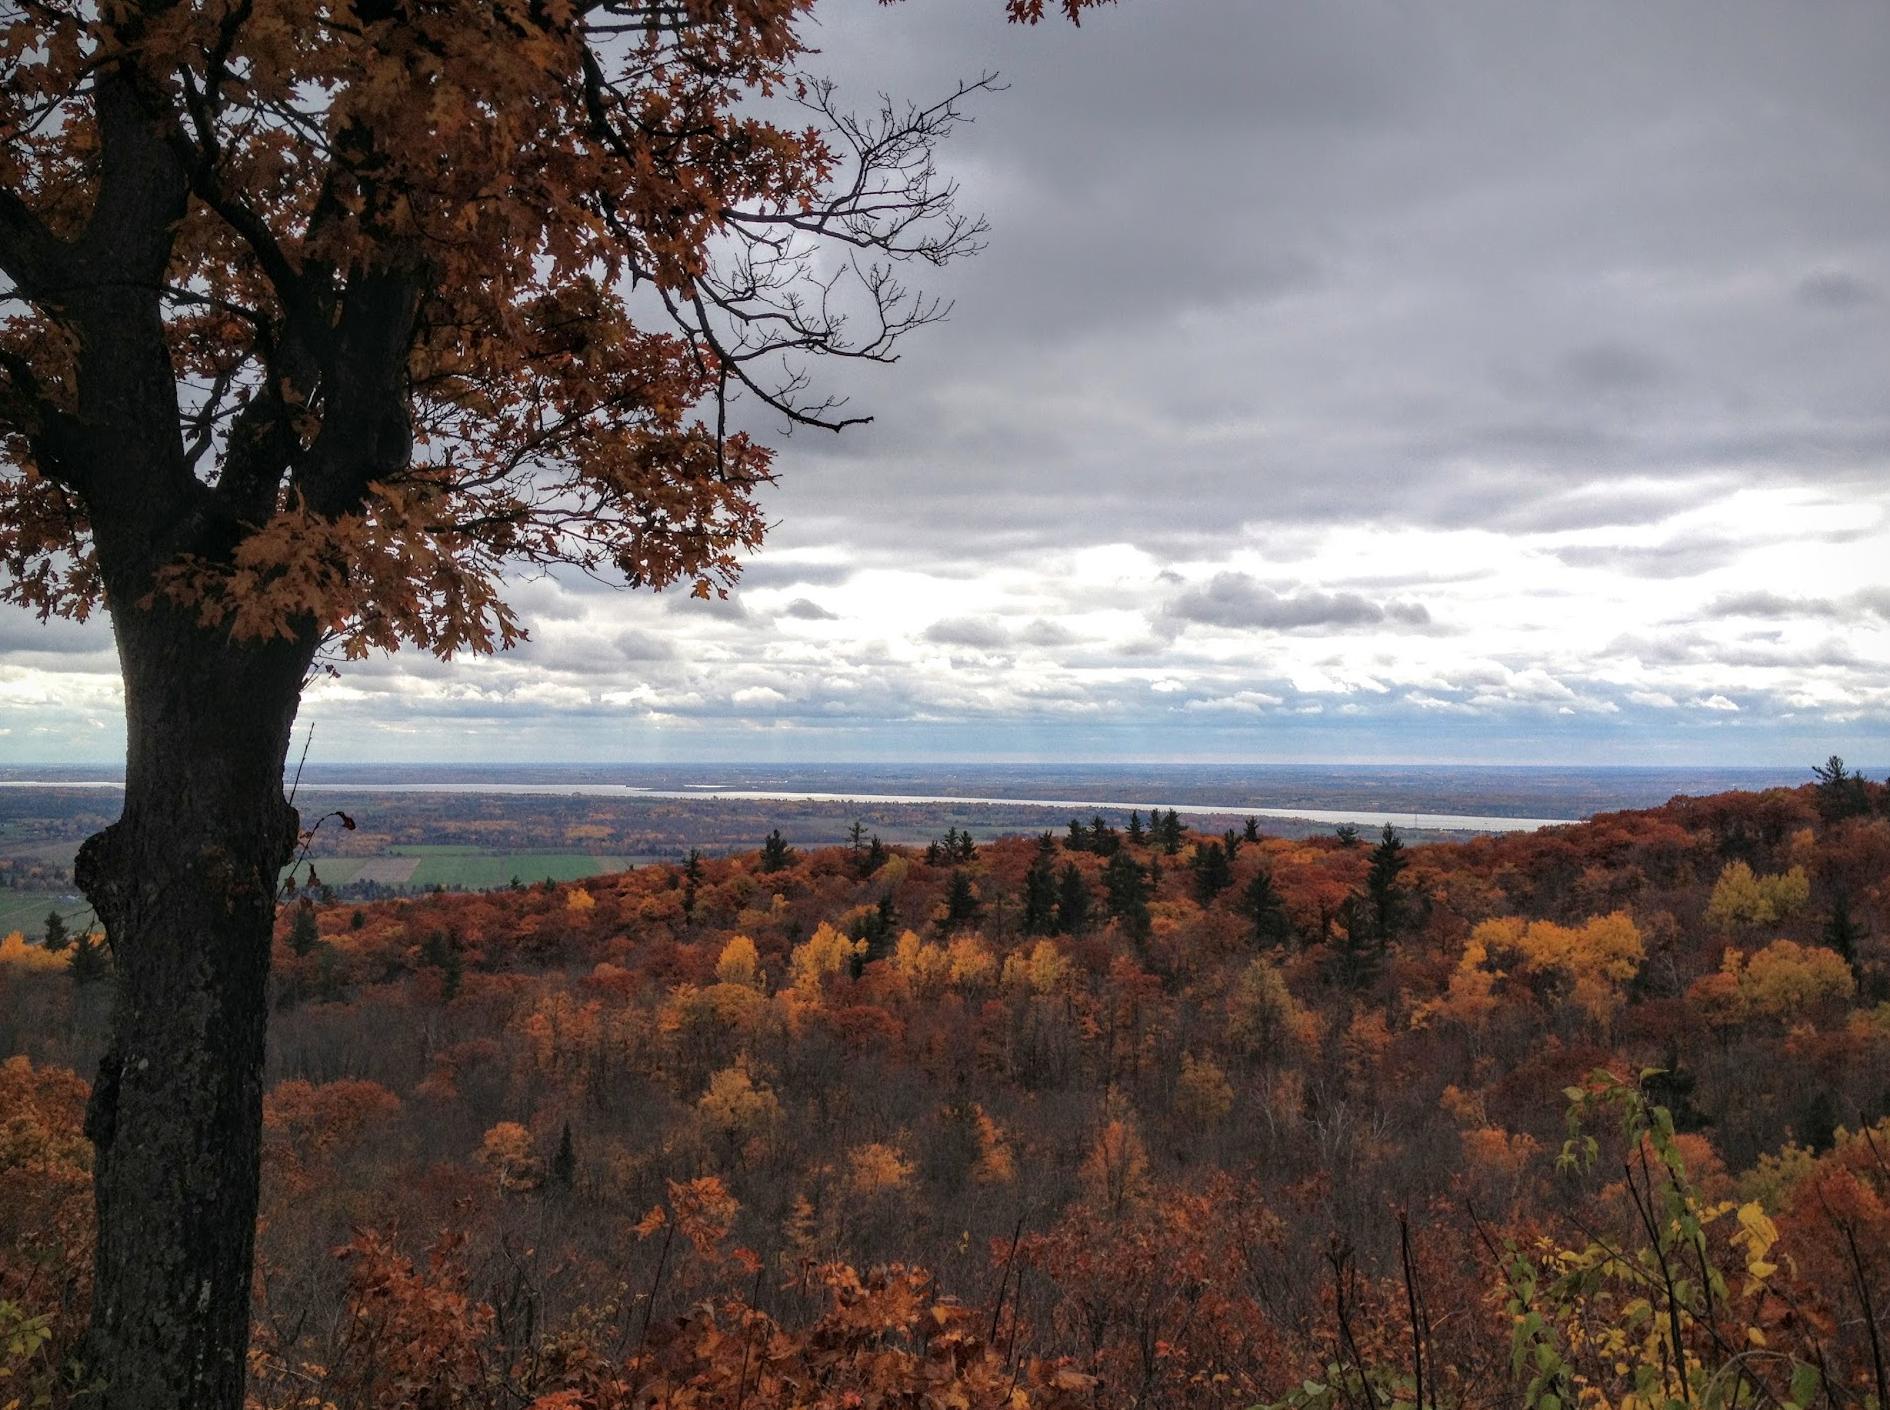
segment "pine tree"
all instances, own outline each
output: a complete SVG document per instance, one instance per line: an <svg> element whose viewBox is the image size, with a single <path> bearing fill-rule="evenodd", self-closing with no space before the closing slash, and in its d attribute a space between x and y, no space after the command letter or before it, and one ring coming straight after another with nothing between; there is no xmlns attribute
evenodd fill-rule
<svg viewBox="0 0 1890 1410"><path fill-rule="evenodd" d="M1261 840L1257 818L1249 817L1245 819L1243 838L1248 842L1257 842Z"/></svg>
<svg viewBox="0 0 1890 1410"><path fill-rule="evenodd" d="M1382 946L1403 929L1408 906L1408 896L1398 879L1409 864L1402 841L1388 821L1384 826L1381 838L1372 851L1365 892L1370 903L1375 935Z"/></svg>
<svg viewBox="0 0 1890 1410"><path fill-rule="evenodd" d="M44 925L42 945L48 953L57 953L66 949L71 943L71 936L61 915L56 911L52 911L47 915Z"/></svg>
<svg viewBox="0 0 1890 1410"><path fill-rule="evenodd" d="M1228 828L1223 835L1222 842L1227 856L1230 863L1237 857L1239 849L1245 840L1242 834L1233 828Z"/></svg>
<svg viewBox="0 0 1890 1410"><path fill-rule="evenodd" d="M463 979L463 959L460 939L452 931L435 931L426 936L420 947L420 959L423 964L440 971L442 1000L450 1000L458 995Z"/></svg>
<svg viewBox="0 0 1890 1410"><path fill-rule="evenodd" d="M1283 899L1270 871L1263 868L1254 875L1243 892L1244 911L1253 924L1256 939L1263 943L1274 944L1284 943L1290 929Z"/></svg>
<svg viewBox="0 0 1890 1410"><path fill-rule="evenodd" d="M1351 849L1359 844L1359 830L1356 825L1349 823L1344 823L1335 828L1335 835L1341 848Z"/></svg>
<svg viewBox="0 0 1890 1410"><path fill-rule="evenodd" d="M1081 824L1075 817L1069 821L1069 830L1064 845L1069 851L1085 852L1090 850L1090 840Z"/></svg>
<svg viewBox="0 0 1890 1410"><path fill-rule="evenodd" d="M1345 897L1332 918L1338 929L1329 942L1328 968L1334 982L1348 989L1361 990L1370 986L1377 976L1383 957L1383 949L1366 914L1370 904L1356 892Z"/></svg>
<svg viewBox="0 0 1890 1410"><path fill-rule="evenodd" d="M314 906L305 898L296 906L292 919L287 942L292 953L299 958L305 958L321 939Z"/></svg>
<svg viewBox="0 0 1890 1410"><path fill-rule="evenodd" d="M1817 780L1817 804L1820 815L1826 823L1837 822L1849 817L1867 815L1872 809L1867 781L1860 773L1848 771L1842 758L1833 754L1823 766L1813 766L1812 772Z"/></svg>
<svg viewBox="0 0 1890 1410"><path fill-rule="evenodd" d="M685 918L693 920L698 898L698 892L703 873L701 851L691 846L683 870L683 884L682 907Z"/></svg>
<svg viewBox="0 0 1890 1410"><path fill-rule="evenodd" d="M849 843L850 849L857 857L863 850L864 846L865 830L862 822L856 818L849 830Z"/></svg>
<svg viewBox="0 0 1890 1410"><path fill-rule="evenodd" d="M968 828L960 833L956 858L961 861L969 862L976 859L976 845L973 837Z"/></svg>
<svg viewBox="0 0 1890 1410"><path fill-rule="evenodd" d="M875 832L870 839L870 843L861 866L863 875L870 876L877 872L887 861L889 854L880 837Z"/></svg>
<svg viewBox="0 0 1890 1410"><path fill-rule="evenodd" d="M1170 808L1162 819L1161 828L1161 849L1168 855L1173 856L1178 854L1182 846L1183 830L1176 811Z"/></svg>
<svg viewBox="0 0 1890 1410"><path fill-rule="evenodd" d="M956 929L975 920L980 908L979 900L969 877L964 871L955 868L952 872L947 894L945 924L947 930Z"/></svg>
<svg viewBox="0 0 1890 1410"><path fill-rule="evenodd" d="M1843 958L1856 977L1859 971L1858 948L1860 943L1868 934L1852 915L1847 889L1838 889L1833 896L1831 913L1823 929L1822 936L1825 945Z"/></svg>
<svg viewBox="0 0 1890 1410"><path fill-rule="evenodd" d="M563 1125L557 1150L550 1164L548 1174L553 1185L567 1189L574 1183L576 1161L573 1138L570 1124L567 1120Z"/></svg>
<svg viewBox="0 0 1890 1410"><path fill-rule="evenodd" d="M1066 863L1059 876L1056 927L1059 933L1078 936L1088 928L1091 906L1090 888L1075 863Z"/></svg>
<svg viewBox="0 0 1890 1410"><path fill-rule="evenodd" d="M1054 868L1056 852L1056 838L1046 831L1040 837L1037 851L1025 875L1022 927L1026 935L1045 935L1054 933L1057 927L1057 884Z"/></svg>
<svg viewBox="0 0 1890 1410"><path fill-rule="evenodd" d="M76 933L72 938L67 960L69 974L75 984L84 987L104 979L111 972L110 957L101 937L93 931L86 929Z"/></svg>
<svg viewBox="0 0 1890 1410"><path fill-rule="evenodd" d="M761 851L760 870L765 873L772 873L786 869L792 861L792 850L785 841L779 829L770 831Z"/></svg>
<svg viewBox="0 0 1890 1410"><path fill-rule="evenodd" d="M1144 833L1139 811L1132 811L1127 833L1128 842L1140 846L1144 840Z"/></svg>
<svg viewBox="0 0 1890 1410"><path fill-rule="evenodd" d="M1137 939L1146 938L1150 928L1147 881L1143 868L1126 853L1118 851L1110 860L1103 873L1110 916L1119 922Z"/></svg>
<svg viewBox="0 0 1890 1410"><path fill-rule="evenodd" d="M1194 883L1197 899L1204 906L1209 905L1218 895L1233 883L1228 852L1221 842L1204 842L1196 845L1193 860Z"/></svg>

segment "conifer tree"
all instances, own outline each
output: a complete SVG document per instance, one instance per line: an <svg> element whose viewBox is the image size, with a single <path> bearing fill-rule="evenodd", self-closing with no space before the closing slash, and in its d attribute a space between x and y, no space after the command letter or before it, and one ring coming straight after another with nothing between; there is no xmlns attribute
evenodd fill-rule
<svg viewBox="0 0 1890 1410"><path fill-rule="evenodd" d="M305 898L296 906L292 919L287 942L291 952L299 958L306 957L321 939L314 906Z"/></svg>
<svg viewBox="0 0 1890 1410"><path fill-rule="evenodd" d="M1054 868L1056 853L1056 839L1050 832L1040 835L1037 851L1025 875L1022 927L1026 935L1045 935L1054 933L1057 928L1058 889Z"/></svg>
<svg viewBox="0 0 1890 1410"><path fill-rule="evenodd" d="M862 876L872 876L886 863L889 854L880 837L875 833L870 837L870 842L861 865Z"/></svg>
<svg viewBox="0 0 1890 1410"><path fill-rule="evenodd" d="M1372 850L1366 886L1366 895L1370 905L1375 936L1381 945L1395 937L1405 925L1409 897L1398 880L1409 864L1402 842L1394 828L1386 822L1380 840Z"/></svg>
<svg viewBox="0 0 1890 1410"><path fill-rule="evenodd" d="M1357 846L1359 842L1359 830L1356 825L1349 823L1344 823L1335 828L1335 836L1340 846L1349 849Z"/></svg>
<svg viewBox="0 0 1890 1410"><path fill-rule="evenodd" d="M1283 943L1287 937L1289 925L1284 903L1270 871L1264 868L1256 873L1242 893L1245 913L1252 923L1256 939L1265 944Z"/></svg>
<svg viewBox="0 0 1890 1410"><path fill-rule="evenodd" d="M42 946L48 953L57 953L66 949L71 942L71 936L61 915L56 910L48 913L44 924Z"/></svg>
<svg viewBox="0 0 1890 1410"><path fill-rule="evenodd" d="M950 930L969 924L976 919L980 908L979 900L968 875L963 870L955 868L951 875L946 902L945 929Z"/></svg>
<svg viewBox="0 0 1890 1410"><path fill-rule="evenodd" d="M1111 858L1103 874L1110 916L1124 926L1133 937L1141 939L1149 935L1150 917L1147 904L1149 892L1145 871L1126 852L1118 851Z"/></svg>
<svg viewBox="0 0 1890 1410"><path fill-rule="evenodd" d="M760 858L760 870L765 873L772 873L786 869L792 861L792 850L785 841L779 829L772 830L764 842Z"/></svg>
<svg viewBox="0 0 1890 1410"><path fill-rule="evenodd" d="M1843 958L1856 977L1859 971L1858 948L1867 933L1852 915L1849 894L1845 888L1839 888L1833 896L1831 912L1821 934L1825 945Z"/></svg>
<svg viewBox="0 0 1890 1410"><path fill-rule="evenodd" d="M1127 837L1129 842L1139 846L1144 842L1144 833L1139 811L1133 811L1128 826Z"/></svg>
<svg viewBox="0 0 1890 1410"><path fill-rule="evenodd" d="M1245 819L1243 839L1248 842L1256 842L1261 841L1257 817L1249 817Z"/></svg>
<svg viewBox="0 0 1890 1410"><path fill-rule="evenodd" d="M1090 918L1091 900L1089 887L1080 869L1072 862L1066 862L1059 876L1056 927L1059 933L1078 936L1087 930Z"/></svg>
<svg viewBox="0 0 1890 1410"><path fill-rule="evenodd" d="M111 969L110 958L102 939L90 929L84 929L73 935L67 958L68 971L74 983L81 987L88 986L107 977Z"/></svg>
<svg viewBox="0 0 1890 1410"><path fill-rule="evenodd" d="M686 919L693 919L697 903L699 888L703 873L701 849L690 847L683 870L682 910Z"/></svg>
<svg viewBox="0 0 1890 1410"><path fill-rule="evenodd" d="M1339 906L1331 919L1337 928L1329 940L1327 961L1330 978L1342 987L1358 991L1369 987L1378 975L1384 952L1371 919L1367 914L1369 903L1357 893L1351 893Z"/></svg>
<svg viewBox="0 0 1890 1410"><path fill-rule="evenodd" d="M1071 817L1068 828L1068 835L1063 844L1068 851L1085 852L1091 850L1090 838L1079 821Z"/></svg>
<svg viewBox="0 0 1890 1410"><path fill-rule="evenodd" d="M1205 842L1197 844L1193 860L1194 883L1197 900L1205 907L1233 883L1228 853L1222 842Z"/></svg>

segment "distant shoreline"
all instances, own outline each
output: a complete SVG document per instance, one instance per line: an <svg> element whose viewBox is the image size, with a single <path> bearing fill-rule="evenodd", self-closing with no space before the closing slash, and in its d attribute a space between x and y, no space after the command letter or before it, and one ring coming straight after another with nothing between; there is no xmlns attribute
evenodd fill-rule
<svg viewBox="0 0 1890 1410"><path fill-rule="evenodd" d="M843 792L739 789L702 785L680 789L658 789L625 784L465 782L388 783L369 781L303 781L299 785L300 792L355 793L576 796L658 800L843 802L866 805L953 804L1037 808L1062 811L1168 811L1195 816L1250 816L1338 825L1375 826L1387 824L1404 829L1490 833L1529 831L1578 823L1579 819L1411 812L1398 810L1271 807L1242 802L1135 802L1099 799L1055 799L935 794L882 794L851 790ZM0 780L0 788L52 788L122 789L122 781Z"/></svg>

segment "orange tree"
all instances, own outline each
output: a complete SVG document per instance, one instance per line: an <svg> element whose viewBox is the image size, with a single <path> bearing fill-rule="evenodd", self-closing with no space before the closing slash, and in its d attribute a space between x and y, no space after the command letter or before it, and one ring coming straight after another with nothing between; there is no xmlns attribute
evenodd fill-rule
<svg viewBox="0 0 1890 1410"><path fill-rule="evenodd" d="M128 733L124 814L82 848L77 879L105 924L118 974L113 1035L90 1101L98 1233L88 1361L108 1378L110 1407L235 1407L241 1403L258 1164L266 970L278 879L301 826L281 787L287 744L303 686L322 665L412 643L443 656L502 648L522 635L499 590L507 565L571 565L637 586L718 591L763 536L755 490L770 477L770 454L726 417L741 394L794 421L837 427L846 421L806 376L815 355L875 359L940 309L893 274L901 258L938 264L972 248L982 226L959 212L930 155L976 81L933 105L848 116L828 85L802 75L804 0L0 0L0 596L50 617L110 612L122 667ZM1043 0L1010 0L1013 20L1040 19Z"/></svg>

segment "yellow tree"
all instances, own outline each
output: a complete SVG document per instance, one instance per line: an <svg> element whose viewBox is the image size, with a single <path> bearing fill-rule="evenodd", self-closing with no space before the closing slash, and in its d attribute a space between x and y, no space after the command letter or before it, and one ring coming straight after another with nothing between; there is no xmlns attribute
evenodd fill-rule
<svg viewBox="0 0 1890 1410"><path fill-rule="evenodd" d="M87 1358L108 1374L105 1406L233 1410L241 1404L256 1196L266 976L277 877L300 827L282 792L282 767L303 685L324 662L413 643L442 656L507 646L523 632L499 591L506 565L571 565L637 586L717 591L764 532L754 492L771 474L768 450L727 425L728 398L741 393L794 421L837 427L845 420L806 380L810 355L886 360L896 339L941 311L893 275L898 258L943 262L975 245L981 225L956 211L931 157L973 83L935 104L853 118L799 68L812 0L502 0L434 6L374 0L0 0L0 597L53 617L110 611L124 678L127 744L124 815L83 847L76 873L114 948L118 1002L87 1125L96 1148L97 1277ZM1009 0L1013 20L1038 19L1043 0ZM831 268L859 275L850 293L831 283Z"/></svg>

